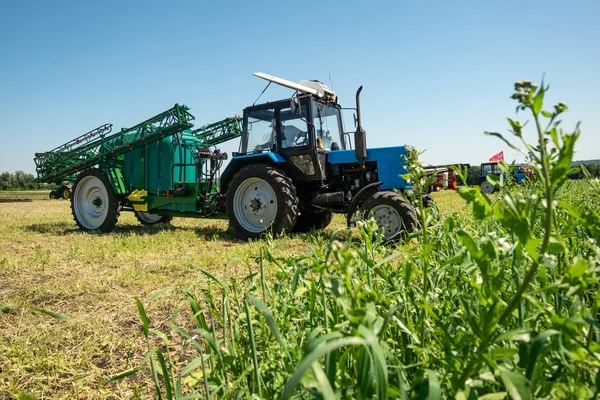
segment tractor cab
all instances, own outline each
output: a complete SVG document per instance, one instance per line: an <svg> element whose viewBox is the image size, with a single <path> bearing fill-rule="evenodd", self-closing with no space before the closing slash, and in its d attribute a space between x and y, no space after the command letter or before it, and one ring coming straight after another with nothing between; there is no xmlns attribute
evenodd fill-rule
<svg viewBox="0 0 600 400"><path fill-rule="evenodd" d="M301 81L297 83L261 73L255 73L256 76L296 91L291 98L244 108L242 136L239 152L235 153L221 176L220 190L226 199L226 210L232 228L240 238L258 238L269 229L275 234L286 232L303 232L313 229L321 229L328 225L334 212L345 214L348 225L352 224L356 213L372 216L385 231L384 240L398 238L416 229L416 211L402 193L411 186L403 177L406 172L406 146L401 146L366 149L366 134L361 125L359 97L362 87L356 93L355 133L344 133L340 106L334 91L318 81ZM355 150L351 149L351 136Z"/></svg>
<svg viewBox="0 0 600 400"><path fill-rule="evenodd" d="M326 153L332 150L347 149L342 130L341 109L337 103L315 99L308 95L301 95L289 99L252 106L245 109L243 116L243 131L240 150L236 157L265 155L272 152L275 157L280 158L292 166L291 174L309 181L326 179Z"/></svg>

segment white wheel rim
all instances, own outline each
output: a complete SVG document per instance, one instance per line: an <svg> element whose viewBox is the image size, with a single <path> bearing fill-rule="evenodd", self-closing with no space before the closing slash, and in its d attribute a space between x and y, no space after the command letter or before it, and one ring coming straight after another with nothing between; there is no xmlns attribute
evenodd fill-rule
<svg viewBox="0 0 600 400"><path fill-rule="evenodd" d="M78 221L85 228L91 230L99 228L106 219L108 214L109 206L109 197L106 187L100 179L94 176L85 176L77 185L73 198L74 206L73 208Z"/></svg>
<svg viewBox="0 0 600 400"><path fill-rule="evenodd" d="M395 208L384 204L376 206L371 210L369 215L375 220L379 228L384 229L383 238L386 240L390 239L399 234L403 225L401 216Z"/></svg>
<svg viewBox="0 0 600 400"><path fill-rule="evenodd" d="M481 187L481 191L486 194L490 194L493 193L494 189L495 189L493 185L486 180L487 181L483 181L480 186Z"/></svg>
<svg viewBox="0 0 600 400"><path fill-rule="evenodd" d="M233 205L234 216L242 227L249 232L256 233L262 232L274 222L277 215L278 204L275 192L269 183L262 179L258 178L248 178L240 184L234 194Z"/></svg>
<svg viewBox="0 0 600 400"><path fill-rule="evenodd" d="M146 213L148 212L137 212L138 217L145 222L151 224L157 223L161 220L162 216L161 215Z"/></svg>

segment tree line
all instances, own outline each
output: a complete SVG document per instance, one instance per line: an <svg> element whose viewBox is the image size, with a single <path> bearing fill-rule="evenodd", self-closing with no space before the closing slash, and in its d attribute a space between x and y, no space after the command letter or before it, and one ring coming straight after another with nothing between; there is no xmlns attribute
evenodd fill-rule
<svg viewBox="0 0 600 400"><path fill-rule="evenodd" d="M52 185L43 183L34 182L34 176L19 170L14 173L4 172L0 173L0 190L28 190L47 189L52 187Z"/></svg>

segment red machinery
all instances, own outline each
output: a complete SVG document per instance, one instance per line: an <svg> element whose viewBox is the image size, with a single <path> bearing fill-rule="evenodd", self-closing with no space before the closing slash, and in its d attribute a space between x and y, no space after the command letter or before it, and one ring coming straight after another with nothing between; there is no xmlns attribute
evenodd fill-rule
<svg viewBox="0 0 600 400"><path fill-rule="evenodd" d="M452 165L447 165L429 166L425 167L425 171L430 175L435 175L435 181L428 187L428 192L438 191L442 189L451 189L456 190L458 186L458 173L451 168L451 166L458 165L461 169L465 167L469 168L470 164L450 164Z"/></svg>

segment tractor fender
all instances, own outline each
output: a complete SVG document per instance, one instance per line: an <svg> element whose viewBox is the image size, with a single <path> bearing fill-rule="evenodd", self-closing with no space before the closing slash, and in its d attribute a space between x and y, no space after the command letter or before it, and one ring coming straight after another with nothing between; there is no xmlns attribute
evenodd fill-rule
<svg viewBox="0 0 600 400"><path fill-rule="evenodd" d="M225 194L229 184L234 175L241 169L246 166L252 164L263 164L270 165L285 164L285 160L279 153L267 152L265 153L247 154L233 157L223 172L219 183L220 189L220 193Z"/></svg>
<svg viewBox="0 0 600 400"><path fill-rule="evenodd" d="M383 182L375 182L370 184L369 184L362 188L354 197L351 202L347 212L347 227L353 226L351 221L352 217L357 210L360 203L361 203L371 194L380 190L379 187Z"/></svg>

